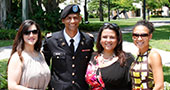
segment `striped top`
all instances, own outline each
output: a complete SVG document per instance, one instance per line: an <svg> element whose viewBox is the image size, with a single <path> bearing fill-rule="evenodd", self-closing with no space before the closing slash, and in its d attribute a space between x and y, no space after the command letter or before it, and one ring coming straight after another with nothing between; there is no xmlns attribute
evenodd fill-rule
<svg viewBox="0 0 170 90"><path fill-rule="evenodd" d="M132 86L133 90L152 90L154 86L153 73L150 66L149 67L148 60L148 56L151 50L151 47L149 47L149 49L142 55L137 55L139 56L135 59L137 60L133 62L131 66L130 73L132 81Z"/></svg>

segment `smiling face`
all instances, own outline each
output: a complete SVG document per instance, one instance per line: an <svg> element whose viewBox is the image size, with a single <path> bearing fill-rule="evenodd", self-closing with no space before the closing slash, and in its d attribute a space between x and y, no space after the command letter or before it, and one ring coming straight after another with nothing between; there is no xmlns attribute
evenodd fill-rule
<svg viewBox="0 0 170 90"><path fill-rule="evenodd" d="M35 25L34 24L30 26L27 31L29 32L24 32L23 38L25 43L25 46L28 46L26 45L31 46L35 46L33 45L37 42L38 38L38 31L36 32L37 29Z"/></svg>
<svg viewBox="0 0 170 90"><path fill-rule="evenodd" d="M152 37L152 34L149 34L149 29L146 27L142 25L138 25L140 26L136 26L133 31L133 35L132 38L135 45L139 48L140 52L145 52L149 47L149 41Z"/></svg>
<svg viewBox="0 0 170 90"><path fill-rule="evenodd" d="M109 29L105 29L102 31L101 38L100 42L102 46L104 49L103 51L105 52L109 52L113 53L114 51L115 46L116 48L117 42L117 36L115 31Z"/></svg>
<svg viewBox="0 0 170 90"><path fill-rule="evenodd" d="M79 26L79 24L81 20L81 15L80 17L79 13L75 13L77 14L69 14L66 18L62 19L62 23L65 24L66 31L75 30L77 30Z"/></svg>

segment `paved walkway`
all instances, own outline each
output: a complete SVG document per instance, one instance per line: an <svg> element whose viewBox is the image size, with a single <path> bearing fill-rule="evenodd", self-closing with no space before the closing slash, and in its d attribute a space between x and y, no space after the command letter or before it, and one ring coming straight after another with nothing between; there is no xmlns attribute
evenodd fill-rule
<svg viewBox="0 0 170 90"><path fill-rule="evenodd" d="M170 66L170 52L165 51L154 48L152 48L159 52L162 58L162 61L163 65ZM137 47L136 49L135 46L133 43L125 41L123 41L123 50L127 52L129 52L135 55L137 51ZM1 47L0 50L0 60L4 59L9 58L11 51L12 46L9 46L5 47ZM166 21L168 22L155 22L157 21L153 22L155 27L158 27L164 25L170 25L170 22ZM124 28L120 29L122 30L122 33L131 33L132 32L132 28L134 27L127 27L129 28ZM98 32L90 32L94 35L95 39L96 40Z"/></svg>
<svg viewBox="0 0 170 90"><path fill-rule="evenodd" d="M12 46L8 46L6 47L1 47L0 50L0 60L5 59L10 57L11 51L12 50Z"/></svg>

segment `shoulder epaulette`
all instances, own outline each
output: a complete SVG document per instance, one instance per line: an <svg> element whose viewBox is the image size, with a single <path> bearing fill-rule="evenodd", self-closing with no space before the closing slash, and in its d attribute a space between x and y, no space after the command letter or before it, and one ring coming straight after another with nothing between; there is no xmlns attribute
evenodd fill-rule
<svg viewBox="0 0 170 90"><path fill-rule="evenodd" d="M46 36L44 37L48 38L52 37L52 33L50 32L46 33Z"/></svg>

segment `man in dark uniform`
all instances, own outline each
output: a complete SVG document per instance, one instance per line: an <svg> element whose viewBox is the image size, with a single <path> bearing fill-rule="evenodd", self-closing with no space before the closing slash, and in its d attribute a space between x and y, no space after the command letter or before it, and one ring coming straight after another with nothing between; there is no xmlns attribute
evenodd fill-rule
<svg viewBox="0 0 170 90"><path fill-rule="evenodd" d="M51 66L51 80L49 85L49 89L56 90L88 90L88 86L86 82L85 81L85 76L87 65L90 59L91 55L91 54L93 51L93 47L94 39L87 34L78 30L79 24L81 22L80 9L78 5L73 4L65 7L61 14L62 23L65 24L65 28L62 30L58 32L53 33L51 37L46 39L43 46L43 52L45 56L46 61L49 66ZM49 60L52 58L52 61Z"/></svg>

